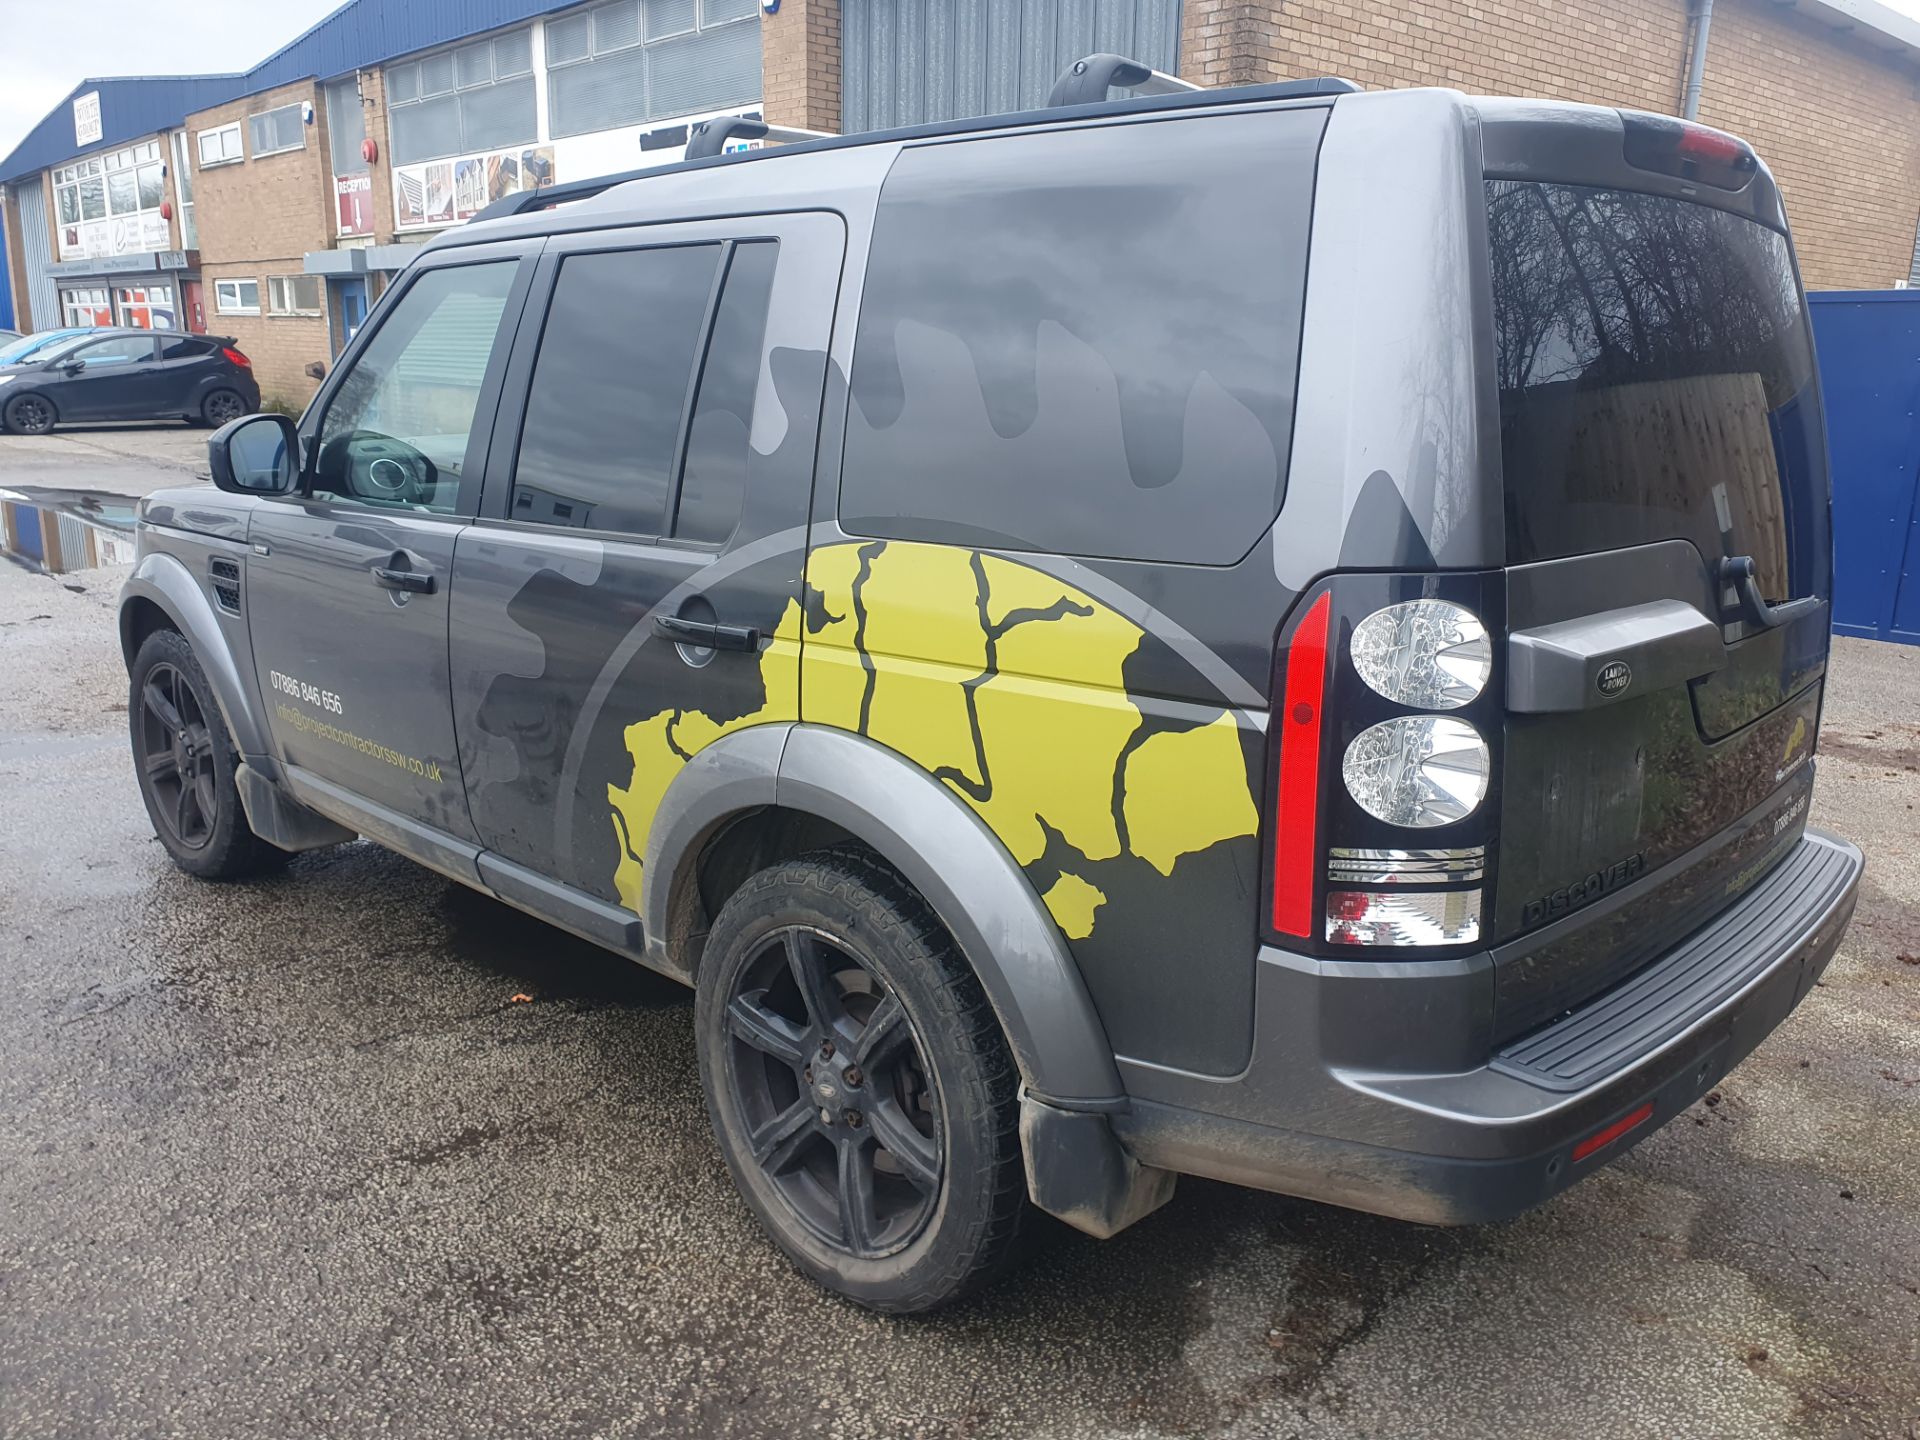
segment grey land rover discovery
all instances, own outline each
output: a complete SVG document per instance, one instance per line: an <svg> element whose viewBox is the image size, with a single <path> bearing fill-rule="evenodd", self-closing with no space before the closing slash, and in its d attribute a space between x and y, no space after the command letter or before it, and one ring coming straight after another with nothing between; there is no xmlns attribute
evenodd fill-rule
<svg viewBox="0 0 1920 1440"><path fill-rule="evenodd" d="M1829 640L1829 480L1807 310L1774 181L1744 142L1662 116L1426 90L1367 94L1334 80L1108 99L1141 68L1090 56L1037 112L723 154L746 120L698 136L685 162L511 197L429 244L382 299L298 424L270 414L233 421L209 442L216 485L150 496L121 610L135 766L156 831L183 869L225 879L359 835L693 986L703 1082L718 1144L748 1205L802 1272L866 1305L899 1312L938 1305L994 1273L1031 1205L1105 1237L1163 1204L1186 1172L1435 1224L1509 1217L1614 1159L1711 1088L1809 993L1852 915L1861 855L1805 825Z"/></svg>

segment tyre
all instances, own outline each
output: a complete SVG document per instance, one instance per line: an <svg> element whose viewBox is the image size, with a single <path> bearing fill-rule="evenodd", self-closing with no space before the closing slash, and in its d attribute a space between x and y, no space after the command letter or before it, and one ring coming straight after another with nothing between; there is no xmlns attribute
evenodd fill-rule
<svg viewBox="0 0 1920 1440"><path fill-rule="evenodd" d="M241 805L235 780L238 758L205 675L187 639L174 630L158 630L142 643L132 668L128 709L132 750L142 797L159 838L178 867L199 877L225 879L260 873L285 861L287 854L252 833Z"/></svg>
<svg viewBox="0 0 1920 1440"><path fill-rule="evenodd" d="M820 1284L875 1310L902 1314L935 1308L987 1283L1010 1252L1027 1205L1018 1131L1017 1071L979 981L921 896L864 849L824 850L760 871L727 900L713 927L698 976L696 1013L702 1080L717 1138L739 1190L768 1233L798 1268Z"/></svg>
<svg viewBox="0 0 1920 1440"><path fill-rule="evenodd" d="M52 429L57 419L56 412L51 402L37 394L24 394L10 398L0 416L4 420L6 429L17 434L44 434Z"/></svg>
<svg viewBox="0 0 1920 1440"><path fill-rule="evenodd" d="M222 388L211 391L204 399L200 409L200 419L208 426L217 428L247 413L245 401L239 393L231 389Z"/></svg>

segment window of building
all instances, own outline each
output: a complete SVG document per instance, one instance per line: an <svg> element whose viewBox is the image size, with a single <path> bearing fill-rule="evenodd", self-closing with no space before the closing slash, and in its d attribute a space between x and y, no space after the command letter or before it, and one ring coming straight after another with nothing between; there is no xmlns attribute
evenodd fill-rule
<svg viewBox="0 0 1920 1440"><path fill-rule="evenodd" d="M323 86L328 131L331 172L336 176L364 173L370 168L363 154L363 144L366 137L365 117L357 75L349 75Z"/></svg>
<svg viewBox="0 0 1920 1440"><path fill-rule="evenodd" d="M172 285L166 284L150 284L120 288L116 293L121 325L149 329L172 329L178 322Z"/></svg>
<svg viewBox="0 0 1920 1440"><path fill-rule="evenodd" d="M297 275L268 277L268 312L277 315L317 315L323 312L322 282L319 276L301 274Z"/></svg>
<svg viewBox="0 0 1920 1440"><path fill-rule="evenodd" d="M197 139L200 168L208 168L222 164L237 163L245 158L240 124L236 122L214 129L199 131Z"/></svg>
<svg viewBox="0 0 1920 1440"><path fill-rule="evenodd" d="M400 165L497 149L535 141L537 125L530 29L522 29L385 69L392 164Z"/></svg>
<svg viewBox="0 0 1920 1440"><path fill-rule="evenodd" d="M107 326L113 324L109 290L105 287L83 287L62 290L61 295L62 314L67 327L88 327Z"/></svg>
<svg viewBox="0 0 1920 1440"><path fill-rule="evenodd" d="M904 150L881 190L854 350L840 507L843 526L857 534L1083 555L1203 564L1231 564L1250 550L1279 511L1289 442L1305 284L1308 209L1324 112L1294 110L1014 136Z"/></svg>
<svg viewBox="0 0 1920 1440"><path fill-rule="evenodd" d="M567 256L559 270L533 374L514 477L511 516L520 520L654 536L668 530L673 473L685 404L722 246L710 244Z"/></svg>
<svg viewBox="0 0 1920 1440"><path fill-rule="evenodd" d="M73 225L86 221L125 217L158 209L164 196L163 156L158 141L149 141L102 156L95 157L53 170L57 212L63 225Z"/></svg>
<svg viewBox="0 0 1920 1440"><path fill-rule="evenodd" d="M173 151L174 161L172 172L179 203L180 236L182 248L189 250L199 249L192 183L192 168L188 162L188 139L185 131L176 131L173 136Z"/></svg>
<svg viewBox="0 0 1920 1440"><path fill-rule="evenodd" d="M256 315L260 313L259 282L254 279L222 279L214 281L216 310L220 313L229 314Z"/></svg>
<svg viewBox="0 0 1920 1440"><path fill-rule="evenodd" d="M550 134L559 138L758 100L762 86L759 5L752 0L614 0L546 22Z"/></svg>
<svg viewBox="0 0 1920 1440"><path fill-rule="evenodd" d="M264 156L305 148L305 103L298 102L250 116L247 121L252 154L255 160Z"/></svg>

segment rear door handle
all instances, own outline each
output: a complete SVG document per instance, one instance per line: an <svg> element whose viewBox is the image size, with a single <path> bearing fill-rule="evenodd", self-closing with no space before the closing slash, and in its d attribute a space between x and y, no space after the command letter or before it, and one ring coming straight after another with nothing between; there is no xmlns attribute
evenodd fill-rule
<svg viewBox="0 0 1920 1440"><path fill-rule="evenodd" d="M376 584L391 590L425 594L433 594L436 588L435 577L431 574L389 567L376 567L373 572Z"/></svg>
<svg viewBox="0 0 1920 1440"><path fill-rule="evenodd" d="M654 625L655 632L679 643L697 647L746 651L753 651L759 647L760 633L757 627L731 625L694 621L675 616L655 616Z"/></svg>

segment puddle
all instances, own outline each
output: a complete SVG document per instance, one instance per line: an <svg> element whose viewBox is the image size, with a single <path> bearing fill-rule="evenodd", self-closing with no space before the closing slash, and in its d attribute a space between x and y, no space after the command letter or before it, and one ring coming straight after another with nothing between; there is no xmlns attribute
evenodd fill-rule
<svg viewBox="0 0 1920 1440"><path fill-rule="evenodd" d="M24 486L15 488L0 487L0 552L39 571L57 574L131 562L134 558L135 499L103 492Z"/></svg>

